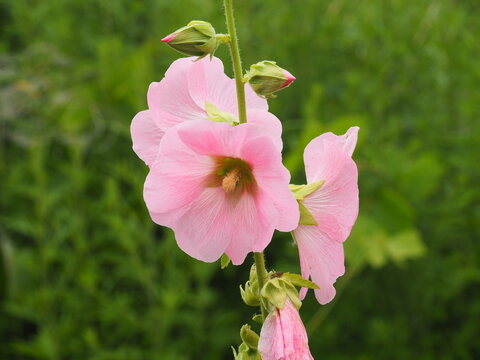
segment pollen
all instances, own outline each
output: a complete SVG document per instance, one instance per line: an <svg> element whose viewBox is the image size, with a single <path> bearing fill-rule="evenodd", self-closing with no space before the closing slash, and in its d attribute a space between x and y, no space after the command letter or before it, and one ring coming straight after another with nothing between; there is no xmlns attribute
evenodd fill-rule
<svg viewBox="0 0 480 360"><path fill-rule="evenodd" d="M233 168L235 169L230 170L224 177L222 181L222 187L227 194L229 194L233 192L234 191L242 176L241 170L237 168Z"/></svg>

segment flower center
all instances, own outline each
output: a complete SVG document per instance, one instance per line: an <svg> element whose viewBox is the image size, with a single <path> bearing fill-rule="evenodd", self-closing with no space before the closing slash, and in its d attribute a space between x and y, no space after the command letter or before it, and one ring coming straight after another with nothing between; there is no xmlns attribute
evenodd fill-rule
<svg viewBox="0 0 480 360"><path fill-rule="evenodd" d="M224 157L216 157L215 160L216 165L211 175L208 179L208 186L213 187L221 186L227 195L240 195L245 191L254 191L256 184L250 165L241 159Z"/></svg>
<svg viewBox="0 0 480 360"><path fill-rule="evenodd" d="M241 180L242 174L240 170L238 168L234 168L226 174L223 178L222 183L222 187L227 194L232 193L235 189L237 185Z"/></svg>

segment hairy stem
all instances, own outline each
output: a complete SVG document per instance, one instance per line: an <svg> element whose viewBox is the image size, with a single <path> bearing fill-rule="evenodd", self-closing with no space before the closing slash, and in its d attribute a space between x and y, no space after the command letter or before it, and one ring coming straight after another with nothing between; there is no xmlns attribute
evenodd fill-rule
<svg viewBox="0 0 480 360"><path fill-rule="evenodd" d="M263 287L267 279L267 271L265 265L265 260L263 252L254 252L254 257L259 287L260 291ZM268 314L267 310L264 307L262 303L261 302L260 306L263 319L264 319L264 321Z"/></svg>
<svg viewBox="0 0 480 360"><path fill-rule="evenodd" d="M237 37L233 12L233 7L232 0L224 0L225 13L228 32L230 39L229 44L235 79L236 85L237 100L238 106L239 122L243 123L247 122L245 92L244 87L242 66Z"/></svg>

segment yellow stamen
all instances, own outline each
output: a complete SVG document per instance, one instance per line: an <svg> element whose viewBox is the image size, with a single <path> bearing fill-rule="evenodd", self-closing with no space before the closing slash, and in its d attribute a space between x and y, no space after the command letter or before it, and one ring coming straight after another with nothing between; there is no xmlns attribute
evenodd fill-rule
<svg viewBox="0 0 480 360"><path fill-rule="evenodd" d="M222 181L222 187L227 194L231 193L235 190L236 186L240 180L241 176L241 171L237 168L233 168L235 169L230 170L224 177Z"/></svg>

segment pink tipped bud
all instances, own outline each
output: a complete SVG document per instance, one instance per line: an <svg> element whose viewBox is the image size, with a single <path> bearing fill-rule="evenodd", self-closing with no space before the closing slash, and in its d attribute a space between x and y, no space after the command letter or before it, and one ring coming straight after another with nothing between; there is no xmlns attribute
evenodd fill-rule
<svg viewBox="0 0 480 360"><path fill-rule="evenodd" d="M287 79L284 84L283 84L281 88L284 88L288 86L294 81L297 79L291 74L291 73L286 70L283 70L283 72Z"/></svg>
<svg viewBox="0 0 480 360"><path fill-rule="evenodd" d="M163 42L167 43L174 38L177 34L178 33L173 33L167 36L160 40Z"/></svg>
<svg viewBox="0 0 480 360"><path fill-rule="evenodd" d="M260 96L268 98L276 97L272 94L290 85L296 78L286 70L281 68L272 61L262 61L251 66L250 69L245 76L245 78L249 83L254 91Z"/></svg>
<svg viewBox="0 0 480 360"><path fill-rule="evenodd" d="M209 54L213 54L219 45L215 31L211 24L203 21L191 21L188 25L177 30L173 33L160 40L176 50L186 55L203 57Z"/></svg>

